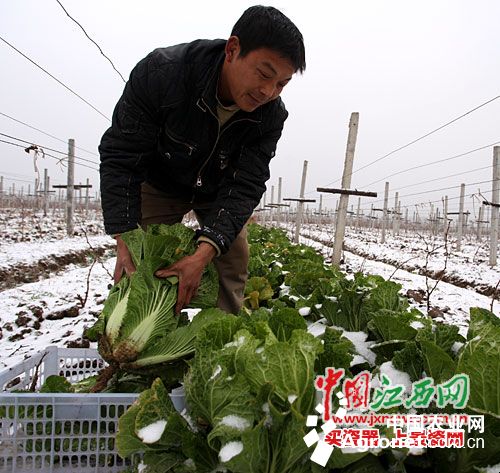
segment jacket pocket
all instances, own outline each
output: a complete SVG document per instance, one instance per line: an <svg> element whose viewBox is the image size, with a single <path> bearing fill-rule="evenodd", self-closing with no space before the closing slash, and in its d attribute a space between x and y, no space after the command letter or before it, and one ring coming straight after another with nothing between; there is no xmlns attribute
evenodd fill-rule
<svg viewBox="0 0 500 473"><path fill-rule="evenodd" d="M189 156L192 156L197 150L197 145L188 141L177 135L165 128L164 130L167 144L166 148L169 148L178 153L185 153ZM167 145L170 144L170 146Z"/></svg>

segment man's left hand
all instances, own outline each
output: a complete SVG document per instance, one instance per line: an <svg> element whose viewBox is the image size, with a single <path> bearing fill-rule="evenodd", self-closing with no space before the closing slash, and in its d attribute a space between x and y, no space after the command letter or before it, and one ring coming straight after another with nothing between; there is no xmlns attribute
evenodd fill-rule
<svg viewBox="0 0 500 473"><path fill-rule="evenodd" d="M167 268L156 270L155 275L160 278L166 278L172 276L177 276L179 280L178 287L178 292L177 303L175 309L176 314L179 314L182 309L187 305L196 294L199 286L204 268L212 259L216 254L215 248L210 244L202 241L194 254L183 258Z"/></svg>

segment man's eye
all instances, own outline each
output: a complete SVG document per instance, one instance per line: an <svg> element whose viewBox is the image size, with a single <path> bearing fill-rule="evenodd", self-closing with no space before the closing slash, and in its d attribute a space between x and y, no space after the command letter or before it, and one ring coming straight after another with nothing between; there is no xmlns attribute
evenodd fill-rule
<svg viewBox="0 0 500 473"><path fill-rule="evenodd" d="M271 77L267 75L263 72L260 70L258 70L258 71L260 75L263 79L270 79Z"/></svg>

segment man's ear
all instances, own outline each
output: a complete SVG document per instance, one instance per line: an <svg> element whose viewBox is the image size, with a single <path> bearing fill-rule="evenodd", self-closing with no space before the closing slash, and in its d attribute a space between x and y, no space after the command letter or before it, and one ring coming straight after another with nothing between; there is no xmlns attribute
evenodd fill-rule
<svg viewBox="0 0 500 473"><path fill-rule="evenodd" d="M232 36L227 40L225 48L226 59L228 62L232 62L233 60L237 58L240 52L240 47L239 38L236 36Z"/></svg>

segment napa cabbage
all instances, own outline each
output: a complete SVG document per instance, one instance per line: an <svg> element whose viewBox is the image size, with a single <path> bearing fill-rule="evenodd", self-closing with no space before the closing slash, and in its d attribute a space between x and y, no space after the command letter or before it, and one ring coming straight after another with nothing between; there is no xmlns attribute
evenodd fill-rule
<svg viewBox="0 0 500 473"><path fill-rule="evenodd" d="M130 252L137 270L130 277L125 276L111 290L102 312L95 325L87 331L87 336L92 340L98 341L99 350L102 356L110 365L108 375L113 373L117 368L134 369L173 361L193 353L196 331L205 324L224 314L217 309L211 309L195 316L192 323L188 324L186 318L176 316L174 312L177 296L177 277L157 278L154 274L156 270L171 265L183 257L194 253L196 245L193 239L194 231L180 224L174 225L150 225L146 232L139 228L121 235ZM218 279L214 266L209 264L203 274L198 294L190 303L190 307L203 308L215 307L218 293Z"/></svg>

